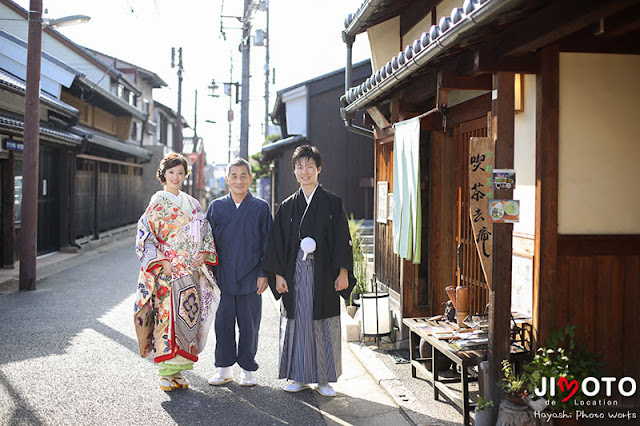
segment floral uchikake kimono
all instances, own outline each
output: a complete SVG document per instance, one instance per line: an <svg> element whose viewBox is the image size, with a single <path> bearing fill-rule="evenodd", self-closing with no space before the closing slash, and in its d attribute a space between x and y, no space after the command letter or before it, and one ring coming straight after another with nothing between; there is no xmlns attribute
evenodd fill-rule
<svg viewBox="0 0 640 426"><path fill-rule="evenodd" d="M217 256L209 224L197 200L181 191L178 197L164 191L159 191L152 197L148 207L138 222L136 249L141 265L138 281L134 317L140 355L146 357L153 353L155 363L173 362L184 363L195 362L206 343L207 335L220 300L220 291L215 280L206 265L192 269L190 265L200 252L208 253L206 264L213 265L217 264ZM173 264L173 277L164 276L161 263L165 259Z"/></svg>

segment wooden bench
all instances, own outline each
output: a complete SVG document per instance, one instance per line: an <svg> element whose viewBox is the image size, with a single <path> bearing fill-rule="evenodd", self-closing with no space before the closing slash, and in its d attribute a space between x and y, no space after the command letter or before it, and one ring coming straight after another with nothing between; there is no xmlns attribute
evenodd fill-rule
<svg viewBox="0 0 640 426"><path fill-rule="evenodd" d="M454 350L447 340L440 339L429 332L429 327L442 325L443 321L437 324L425 318L404 318L403 322L408 328L410 332L409 337L411 372L413 378L418 370L428 378L433 384L434 399L437 400L441 393L462 411L465 425L471 425L470 411L476 404L469 400L469 383L478 379L470 374L470 369L486 359L488 351L486 347L481 347L475 350ZM516 364L516 370L520 369L520 363L529 358L530 354L527 345L511 341L510 360ZM460 368L460 377L446 378L441 378L438 365L443 358L450 360ZM422 358L416 351L422 337L431 347L431 357ZM461 397L449 387L446 383L461 383L462 391Z"/></svg>
<svg viewBox="0 0 640 426"><path fill-rule="evenodd" d="M409 328L411 375L415 377L418 370L432 381L434 398L436 401L441 393L445 396L462 411L465 425L471 425L470 410L475 408L475 404L469 400L469 382L477 379L470 376L469 369L477 365L479 361L486 358L486 351L475 350L465 351L455 351L449 347L448 342L429 334L426 327L433 325L425 318L404 318L403 323ZM460 368L460 377L448 378L441 377L438 368L439 361L444 358L449 359ZM422 358L420 354L416 354L416 349L420 342L420 338L424 339L432 348L431 358ZM461 382L462 390L462 397L458 396L447 384ZM430 363L431 369L427 368Z"/></svg>

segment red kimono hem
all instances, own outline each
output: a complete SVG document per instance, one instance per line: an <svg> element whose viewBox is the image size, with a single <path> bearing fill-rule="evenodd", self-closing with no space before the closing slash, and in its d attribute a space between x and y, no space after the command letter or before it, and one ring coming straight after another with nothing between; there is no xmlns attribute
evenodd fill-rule
<svg viewBox="0 0 640 426"><path fill-rule="evenodd" d="M178 350L176 353L164 355L154 358L154 363L158 363L169 360L174 358L178 355L182 356L187 359L191 361L196 362L198 361L198 356L189 353L183 350Z"/></svg>

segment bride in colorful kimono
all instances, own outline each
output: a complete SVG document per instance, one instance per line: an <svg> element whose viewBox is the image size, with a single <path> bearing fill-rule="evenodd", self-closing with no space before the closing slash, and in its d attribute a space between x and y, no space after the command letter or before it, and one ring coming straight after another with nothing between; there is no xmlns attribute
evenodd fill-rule
<svg viewBox="0 0 640 426"><path fill-rule="evenodd" d="M152 354L155 362L159 366L159 387L165 391L189 387L188 382L181 372L192 369L206 343L208 331L213 321L220 299L220 290L206 265L216 265L217 256L209 224L197 200L179 190L189 171L185 158L175 153L169 153L160 163L156 175L165 188L153 195L145 212L139 219L136 242L136 251L141 263L138 281L134 317L140 355L146 357Z"/></svg>

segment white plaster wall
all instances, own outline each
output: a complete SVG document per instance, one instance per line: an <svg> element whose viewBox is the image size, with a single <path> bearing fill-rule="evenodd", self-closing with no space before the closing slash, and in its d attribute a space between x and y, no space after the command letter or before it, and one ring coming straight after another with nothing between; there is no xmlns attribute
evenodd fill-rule
<svg viewBox="0 0 640 426"><path fill-rule="evenodd" d="M536 75L524 75L524 111L516 114L514 121L514 165L516 172L516 188L513 194L514 199L520 200L520 222L514 225L514 232L531 235L535 235L535 191L536 179L535 175L536 157Z"/></svg>
<svg viewBox="0 0 640 426"><path fill-rule="evenodd" d="M411 29L404 35L402 39L401 46L405 47L410 44L412 44L415 40L420 38L423 32L428 32L431 26L431 13L429 13Z"/></svg>
<svg viewBox="0 0 640 426"><path fill-rule="evenodd" d="M395 56L397 56L402 47L400 35L400 20L398 16L379 24L367 30L371 51L372 69L376 71L379 69Z"/></svg>
<svg viewBox="0 0 640 426"><path fill-rule="evenodd" d="M445 16L450 16L453 8L461 8L463 4L463 1L457 0L444 0L436 6L437 22L438 26L441 18Z"/></svg>
<svg viewBox="0 0 640 426"><path fill-rule="evenodd" d="M307 135L307 93L306 86L302 86L289 92L283 93L282 99L286 106L286 118L287 130L289 135Z"/></svg>
<svg viewBox="0 0 640 426"><path fill-rule="evenodd" d="M559 114L559 160L558 233L563 234L640 234L640 163L640 121L638 104L640 96L640 55L560 53Z"/></svg>

